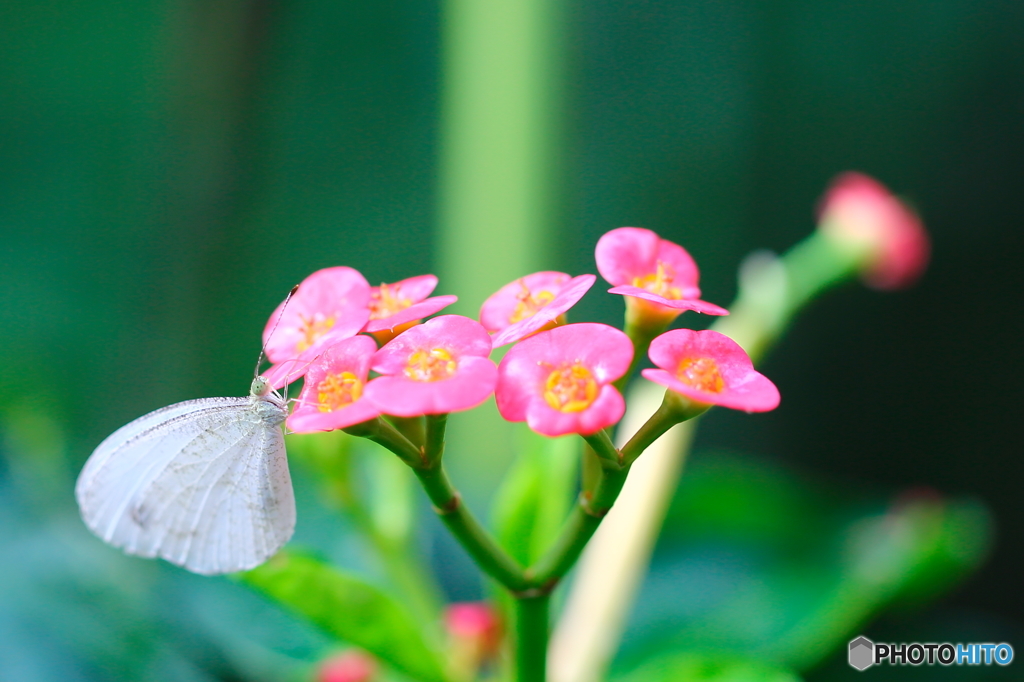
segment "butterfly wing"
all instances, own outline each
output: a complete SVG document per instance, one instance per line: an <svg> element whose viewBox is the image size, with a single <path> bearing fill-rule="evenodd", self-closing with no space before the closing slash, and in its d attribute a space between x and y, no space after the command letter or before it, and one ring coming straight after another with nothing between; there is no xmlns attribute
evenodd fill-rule
<svg viewBox="0 0 1024 682"><path fill-rule="evenodd" d="M149 557L158 556L203 575L250 569L268 559L291 537L295 521L294 499L280 424L285 414L285 407L263 400L244 398L212 398L176 404L144 416L113 433L92 454L77 482L76 493L84 521L99 537L129 553Z"/></svg>

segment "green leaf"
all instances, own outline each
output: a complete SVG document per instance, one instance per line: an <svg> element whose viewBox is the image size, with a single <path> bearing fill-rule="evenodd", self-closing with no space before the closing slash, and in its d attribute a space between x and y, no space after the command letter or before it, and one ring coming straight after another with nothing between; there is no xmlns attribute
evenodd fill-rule
<svg viewBox="0 0 1024 682"><path fill-rule="evenodd" d="M579 457L579 441L576 437L546 438L524 429L522 453L511 468L497 494L492 512L492 518L498 540L516 560L528 566L541 556L555 538L571 506L576 480Z"/></svg>
<svg viewBox="0 0 1024 682"><path fill-rule="evenodd" d="M265 564L241 575L241 579L338 638L367 650L399 671L424 682L444 682L446 678L439 654L428 645L414 620L401 604L377 588L310 557L282 552Z"/></svg>
<svg viewBox="0 0 1024 682"><path fill-rule="evenodd" d="M738 658L710 656L693 653L678 653L650 660L627 674L612 678L614 682L799 682L800 678L795 674L783 668L762 661Z"/></svg>

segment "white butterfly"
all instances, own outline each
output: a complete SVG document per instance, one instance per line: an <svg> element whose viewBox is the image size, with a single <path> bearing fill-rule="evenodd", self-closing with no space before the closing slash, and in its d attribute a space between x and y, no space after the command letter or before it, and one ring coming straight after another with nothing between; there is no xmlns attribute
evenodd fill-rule
<svg viewBox="0 0 1024 682"><path fill-rule="evenodd" d="M98 446L85 465L76 483L76 496L84 522L98 537L130 554L146 557L158 556L198 574L218 574L250 569L264 562L291 538L295 524L295 503L281 426L287 416L286 402L262 376L255 377L248 398L208 398L183 402L156 410L118 429Z"/></svg>

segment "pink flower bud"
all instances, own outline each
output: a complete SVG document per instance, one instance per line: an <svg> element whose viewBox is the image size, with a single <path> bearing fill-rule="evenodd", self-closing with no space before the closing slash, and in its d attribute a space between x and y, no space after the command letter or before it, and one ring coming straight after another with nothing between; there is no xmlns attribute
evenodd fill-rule
<svg viewBox="0 0 1024 682"><path fill-rule="evenodd" d="M464 602L449 605L445 613L445 624L451 636L455 639L472 644L484 656L492 655L497 652L501 636L501 623L497 613L490 605L484 602Z"/></svg>
<svg viewBox="0 0 1024 682"><path fill-rule="evenodd" d="M369 682L376 677L377 667L376 661L368 654L362 651L353 649L329 658L320 664L315 676L316 682Z"/></svg>
<svg viewBox="0 0 1024 682"><path fill-rule="evenodd" d="M927 265L930 253L929 238L918 216L895 197L881 184L866 175L851 172L838 176L827 191L820 205L819 229L842 248L856 249L864 252L863 279L868 285L878 289L896 289L908 286L919 278Z"/></svg>

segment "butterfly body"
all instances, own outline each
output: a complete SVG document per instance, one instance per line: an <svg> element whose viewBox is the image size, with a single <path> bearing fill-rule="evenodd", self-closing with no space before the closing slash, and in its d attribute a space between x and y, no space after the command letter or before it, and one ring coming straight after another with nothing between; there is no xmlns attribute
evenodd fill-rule
<svg viewBox="0 0 1024 682"><path fill-rule="evenodd" d="M101 539L133 555L162 558L199 574L217 574L249 569L267 560L291 537L295 523L295 504L281 426L287 415L286 402L258 376L247 398L209 398L178 403L150 413L118 429L95 449L76 483L76 495L85 524Z"/></svg>

